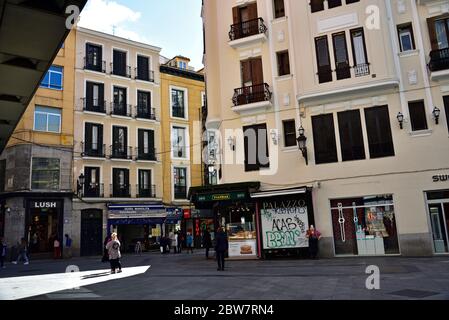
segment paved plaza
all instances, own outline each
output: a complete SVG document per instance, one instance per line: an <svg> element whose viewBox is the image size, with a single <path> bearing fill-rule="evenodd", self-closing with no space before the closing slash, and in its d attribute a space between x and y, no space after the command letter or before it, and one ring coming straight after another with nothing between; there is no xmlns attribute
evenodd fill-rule
<svg viewBox="0 0 449 320"><path fill-rule="evenodd" d="M78 299L179 300L217 300L254 299L258 300L295 299L342 299L346 300L361 299L383 299L387 300L408 299L433 299L444 300L449 299L449 257L419 258L386 257L366 258L341 258L314 260L268 260L228 261L224 272L217 271L214 259L206 260L201 252L197 251L194 255L185 253L164 255L157 253L145 253L140 256L125 255L121 261L125 269L151 266L142 273L119 275L104 275L109 265L101 263L99 257L54 261L47 260L33 261L28 266L7 264L0 272L0 287L8 281L32 288L35 292L40 280L52 275L64 273L68 265L77 265L81 272L91 271L90 278L104 276L100 283L96 283L74 290L66 290L25 297L29 299ZM379 290L367 290L365 284L367 277L366 268L371 265L379 266L381 275Z"/></svg>

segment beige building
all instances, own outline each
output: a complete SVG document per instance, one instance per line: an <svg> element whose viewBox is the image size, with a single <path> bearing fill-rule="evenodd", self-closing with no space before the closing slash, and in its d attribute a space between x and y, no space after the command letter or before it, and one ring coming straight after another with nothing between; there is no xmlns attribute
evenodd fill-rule
<svg viewBox="0 0 449 320"><path fill-rule="evenodd" d="M114 230L118 231L123 242L125 251L129 249L139 240L148 248L159 234L166 212L162 204L162 179L161 150L159 53L161 49L150 45L136 42L90 30L77 28L76 78L75 93L75 122L74 175L79 198L74 200L74 213L78 229L73 233L74 247L80 250L80 255L89 255L101 253L104 236Z"/></svg>
<svg viewBox="0 0 449 320"><path fill-rule="evenodd" d="M221 135L220 146L221 164L213 163L221 172L215 195L205 190L196 190L193 195L194 203L215 208L217 222L227 227L233 241L246 241L260 257L277 253L307 254L306 229L313 223L321 233L320 251L323 256L362 255L428 255L448 253L449 211L448 150L449 100L449 18L447 1L381 0L332 0L302 1L290 0L224 1L209 0L203 4L203 19L205 26L205 56L208 111L207 127ZM232 203L212 202L214 198L235 199ZM249 232L244 238L237 230ZM231 185L237 182L249 182L245 184Z"/></svg>

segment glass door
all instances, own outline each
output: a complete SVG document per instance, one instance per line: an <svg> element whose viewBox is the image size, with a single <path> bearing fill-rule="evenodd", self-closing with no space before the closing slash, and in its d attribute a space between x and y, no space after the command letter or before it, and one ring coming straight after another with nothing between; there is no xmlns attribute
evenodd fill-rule
<svg viewBox="0 0 449 320"><path fill-rule="evenodd" d="M448 233L449 221L445 212L449 215L449 203L437 203L435 204L429 204L429 208L430 220L432 228L433 238L433 242L435 253L448 253Z"/></svg>

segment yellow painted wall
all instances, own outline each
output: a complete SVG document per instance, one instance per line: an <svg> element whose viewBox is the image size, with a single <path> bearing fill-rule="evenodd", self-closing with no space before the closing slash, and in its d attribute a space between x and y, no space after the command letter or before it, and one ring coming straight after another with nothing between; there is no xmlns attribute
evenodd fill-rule
<svg viewBox="0 0 449 320"><path fill-rule="evenodd" d="M49 145L72 147L74 142L73 136L74 120L73 122L74 110L74 88L75 56L75 47L76 31L72 30L66 39L64 46L59 52L52 65L62 66L64 68L63 73L63 91L39 88L27 108L8 143L7 147L30 142ZM62 108L61 133L50 133L33 131L34 123L34 115L35 105Z"/></svg>

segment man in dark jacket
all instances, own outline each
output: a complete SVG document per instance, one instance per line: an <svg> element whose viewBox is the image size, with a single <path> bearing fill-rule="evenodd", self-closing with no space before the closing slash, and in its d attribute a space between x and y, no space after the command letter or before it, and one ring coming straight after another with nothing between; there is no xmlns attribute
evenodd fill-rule
<svg viewBox="0 0 449 320"><path fill-rule="evenodd" d="M225 233L221 227L217 229L217 231L215 248L218 266L218 271L224 271L225 257L225 253L228 249L228 241L226 233Z"/></svg>

